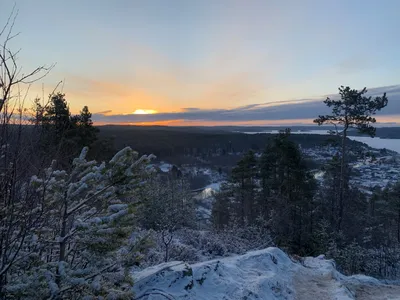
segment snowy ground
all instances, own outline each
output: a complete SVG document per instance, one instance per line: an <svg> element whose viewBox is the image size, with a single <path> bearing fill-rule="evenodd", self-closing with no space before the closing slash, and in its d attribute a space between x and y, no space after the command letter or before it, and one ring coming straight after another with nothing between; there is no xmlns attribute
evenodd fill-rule
<svg viewBox="0 0 400 300"><path fill-rule="evenodd" d="M148 268L134 274L136 299L152 300L165 299L230 300L276 299L313 300L337 300L360 299L364 300L381 299L393 300L400 299L400 286L385 285L375 279L362 275L348 277L337 272L332 261L321 258L305 258L302 263L292 261L284 252L277 248L272 247L262 250L250 252L244 255L224 258L190 265L182 262L170 262Z"/></svg>
<svg viewBox="0 0 400 300"><path fill-rule="evenodd" d="M221 185L223 182L222 180L221 182L213 183L208 185L202 189L201 188L202 192L195 196L196 199L206 199L212 197L214 193L220 191Z"/></svg>
<svg viewBox="0 0 400 300"><path fill-rule="evenodd" d="M171 171L172 167L172 165L167 163L162 162L159 166L160 170L165 173Z"/></svg>

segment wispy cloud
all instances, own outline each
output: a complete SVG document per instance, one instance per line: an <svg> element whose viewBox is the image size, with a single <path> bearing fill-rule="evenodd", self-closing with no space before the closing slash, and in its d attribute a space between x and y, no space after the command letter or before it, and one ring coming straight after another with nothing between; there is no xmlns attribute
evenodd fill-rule
<svg viewBox="0 0 400 300"><path fill-rule="evenodd" d="M201 111L201 109L199 108L182 108L182 111L187 112L192 112Z"/></svg>
<svg viewBox="0 0 400 300"><path fill-rule="evenodd" d="M178 120L190 122L227 123L238 123L270 121L289 120L299 120L314 119L320 114L324 114L329 113L329 109L323 104L324 97L317 99L303 99L288 101L257 104L252 104L231 109L214 109L184 108L178 112L170 112L144 115L122 114L94 114L94 121L101 123L147 123L164 122ZM386 91L389 98L389 106L381 111L377 116L391 116L400 114L400 85L392 86L374 88L369 90L369 95L374 96L382 95ZM334 98L339 95L329 95Z"/></svg>
<svg viewBox="0 0 400 300"><path fill-rule="evenodd" d="M106 111L97 112L94 114L103 115L112 113L112 110L104 110Z"/></svg>

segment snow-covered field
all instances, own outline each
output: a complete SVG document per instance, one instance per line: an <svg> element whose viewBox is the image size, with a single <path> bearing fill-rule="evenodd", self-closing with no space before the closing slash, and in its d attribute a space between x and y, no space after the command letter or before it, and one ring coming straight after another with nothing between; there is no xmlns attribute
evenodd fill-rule
<svg viewBox="0 0 400 300"><path fill-rule="evenodd" d="M286 299L307 300L311 299L320 300L377 299L400 299L400 286L386 285L373 278L361 275L348 277L341 274L335 269L333 262L322 257L314 258L305 258L302 263L292 261L284 252L277 248L272 247L262 250L250 252L244 255L224 258L190 265L183 262L170 262L151 267L134 274L136 299L154 300L163 299L224 300L244 299L251 300L256 299L263 300Z"/></svg>
<svg viewBox="0 0 400 300"><path fill-rule="evenodd" d="M400 153L400 139L382 139L378 137L373 138L366 136L349 136L349 140L350 139L364 143L373 148L377 149L381 149L385 148ZM311 130L307 131L293 131L290 133L295 134L315 134L326 135L329 133L325 130ZM242 132L247 134L268 133L277 133L280 131L274 130L273 131L255 132Z"/></svg>

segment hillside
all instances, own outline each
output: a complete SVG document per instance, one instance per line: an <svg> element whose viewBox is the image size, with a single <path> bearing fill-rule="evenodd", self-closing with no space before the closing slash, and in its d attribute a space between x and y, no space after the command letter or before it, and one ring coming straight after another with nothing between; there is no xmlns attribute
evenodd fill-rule
<svg viewBox="0 0 400 300"><path fill-rule="evenodd" d="M316 258L310 257L301 259L302 263L294 261L278 248L271 247L263 250L249 252L244 255L203 262L190 265L183 262L170 262L151 267L134 274L136 299L154 300L163 299L229 300L238 299L244 300L261 299L294 299L298 300L315 299L335 299L339 300L356 299L400 299L400 286L386 285L373 278L361 275L351 276L344 276L336 270L333 261L325 259L321 256Z"/></svg>
<svg viewBox="0 0 400 300"><path fill-rule="evenodd" d="M237 132L225 131L219 128L185 127L181 128L177 127L145 126L100 126L99 138L110 139L109 143L113 143L116 149L121 149L127 146L131 147L140 153L151 153L164 160L168 160L174 163L186 162L189 157L200 157L209 160L212 164L235 165L240 158L241 154L251 149L256 151L264 149L276 134L246 134ZM328 135L310 134L292 134L289 139L305 148L312 148L326 144L329 142L338 142L337 138ZM358 148L363 144L361 143L349 140L348 143L350 148ZM232 157L235 155L239 157Z"/></svg>

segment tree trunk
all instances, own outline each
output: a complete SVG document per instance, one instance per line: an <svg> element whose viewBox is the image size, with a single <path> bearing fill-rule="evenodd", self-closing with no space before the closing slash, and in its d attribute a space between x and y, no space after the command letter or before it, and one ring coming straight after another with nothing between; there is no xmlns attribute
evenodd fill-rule
<svg viewBox="0 0 400 300"><path fill-rule="evenodd" d="M169 258L169 245L166 245L165 254L165 262L168 262Z"/></svg>
<svg viewBox="0 0 400 300"><path fill-rule="evenodd" d="M341 153L340 173L339 194L339 213L337 226L337 230L340 230L341 228L343 216L344 206L344 185L345 167L346 159L345 161L346 149L346 142L348 125L346 124L344 129L343 132L342 144L341 149Z"/></svg>
<svg viewBox="0 0 400 300"><path fill-rule="evenodd" d="M244 191L245 187L244 178L242 174L241 183L241 193L240 191L241 197L241 220L242 224L240 225L244 226L245 220L245 201L244 196L245 198Z"/></svg>
<svg viewBox="0 0 400 300"><path fill-rule="evenodd" d="M399 243L400 241L400 208L398 209L398 213L397 228L397 237Z"/></svg>
<svg viewBox="0 0 400 300"><path fill-rule="evenodd" d="M67 211L68 211L67 200L65 200L64 207L64 209L62 217L60 233L59 252L59 258L58 262L64 262L66 258L65 259L66 249L66 242L65 238L66 234L66 230L68 214ZM55 281L59 288L61 288L60 283L61 285L61 275L59 270L59 266L57 266L57 272ZM66 199L66 194L65 197Z"/></svg>

